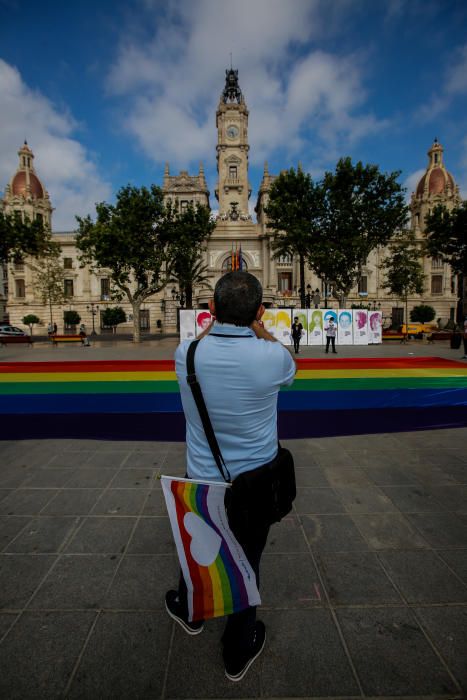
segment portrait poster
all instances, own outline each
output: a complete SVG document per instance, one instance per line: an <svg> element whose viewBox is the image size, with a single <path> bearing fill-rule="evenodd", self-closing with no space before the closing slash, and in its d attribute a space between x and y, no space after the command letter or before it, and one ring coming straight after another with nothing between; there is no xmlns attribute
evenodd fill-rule
<svg viewBox="0 0 467 700"><path fill-rule="evenodd" d="M354 344L359 345L364 345L368 344L368 311L363 309L353 310L353 332Z"/></svg>
<svg viewBox="0 0 467 700"><path fill-rule="evenodd" d="M202 309L204 310L196 310L196 336L198 336L210 325L212 318L211 314L208 310Z"/></svg>
<svg viewBox="0 0 467 700"><path fill-rule="evenodd" d="M290 309L267 308L261 319L266 330L278 340L285 345L291 345L291 313Z"/></svg>
<svg viewBox="0 0 467 700"><path fill-rule="evenodd" d="M369 342L371 344L378 344L382 343L382 311L370 311L369 314L368 326Z"/></svg>
<svg viewBox="0 0 467 700"><path fill-rule="evenodd" d="M193 310L180 310L180 341L191 339L195 339L195 322L196 324L195 313L197 313Z"/></svg>
<svg viewBox="0 0 467 700"><path fill-rule="evenodd" d="M308 345L308 334L307 313L307 309L292 309L292 322L295 317L298 317L298 322L302 324L303 328L302 332L301 341L300 340L301 345Z"/></svg>
<svg viewBox="0 0 467 700"><path fill-rule="evenodd" d="M338 310L338 334L337 341L339 345L353 345L353 324L352 326L353 318L352 319L353 314L352 311L346 309L344 310Z"/></svg>
<svg viewBox="0 0 467 700"><path fill-rule="evenodd" d="M323 345L324 341L323 330L323 313L321 309L308 309L308 345Z"/></svg>
<svg viewBox="0 0 467 700"><path fill-rule="evenodd" d="M336 336L336 345L339 341L339 335L338 318L337 311L330 309L325 309L323 312L323 322L324 338L323 342L326 342L326 328L328 327L329 321L332 318L337 330Z"/></svg>

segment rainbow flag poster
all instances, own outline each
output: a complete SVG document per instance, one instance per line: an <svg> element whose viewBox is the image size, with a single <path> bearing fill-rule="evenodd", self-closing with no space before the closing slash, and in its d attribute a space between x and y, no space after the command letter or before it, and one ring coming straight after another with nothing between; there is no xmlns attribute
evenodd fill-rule
<svg viewBox="0 0 467 700"><path fill-rule="evenodd" d="M206 482L161 476L161 482L182 572L188 589L189 622L227 615L261 603L254 573L241 547L230 530L227 520L224 503L225 491L229 484L218 482Z"/></svg>

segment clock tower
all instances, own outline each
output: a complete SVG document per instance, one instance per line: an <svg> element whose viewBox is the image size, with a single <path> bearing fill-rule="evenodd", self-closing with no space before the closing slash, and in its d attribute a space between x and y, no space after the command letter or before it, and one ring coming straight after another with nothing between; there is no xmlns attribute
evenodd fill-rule
<svg viewBox="0 0 467 700"><path fill-rule="evenodd" d="M238 83L238 70L226 70L226 80L225 87L221 95L216 115L216 124L218 132L217 158L218 181L215 193L219 203L219 216L220 220L241 221L250 221L248 202L252 190L248 181L248 110Z"/></svg>

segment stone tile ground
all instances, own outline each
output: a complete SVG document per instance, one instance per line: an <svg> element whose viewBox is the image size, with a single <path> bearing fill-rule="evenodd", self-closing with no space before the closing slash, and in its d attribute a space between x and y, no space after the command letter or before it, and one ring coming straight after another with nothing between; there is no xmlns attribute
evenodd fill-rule
<svg viewBox="0 0 467 700"><path fill-rule="evenodd" d="M200 637L189 638L164 612L164 592L176 583L178 567L157 474L184 474L183 444L61 440L0 442L0 697L8 699L99 698L355 698L359 697L462 698L467 696L467 429L441 431L290 441L297 467L298 495L293 513L272 530L262 564L262 618L267 624L268 642L264 653L243 681L235 685L224 678L219 642L223 620L210 621Z"/></svg>

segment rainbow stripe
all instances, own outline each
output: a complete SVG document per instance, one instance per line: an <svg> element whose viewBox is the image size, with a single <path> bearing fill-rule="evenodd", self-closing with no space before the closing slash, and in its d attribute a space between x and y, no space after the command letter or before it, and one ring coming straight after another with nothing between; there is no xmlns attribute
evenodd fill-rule
<svg viewBox="0 0 467 700"><path fill-rule="evenodd" d="M109 361L0 363L0 438L75 437L127 439L184 440L186 430L173 361ZM298 359L295 384L280 391L278 404L280 437L287 438L462 426L467 425L467 364L435 357L421 358Z"/></svg>

